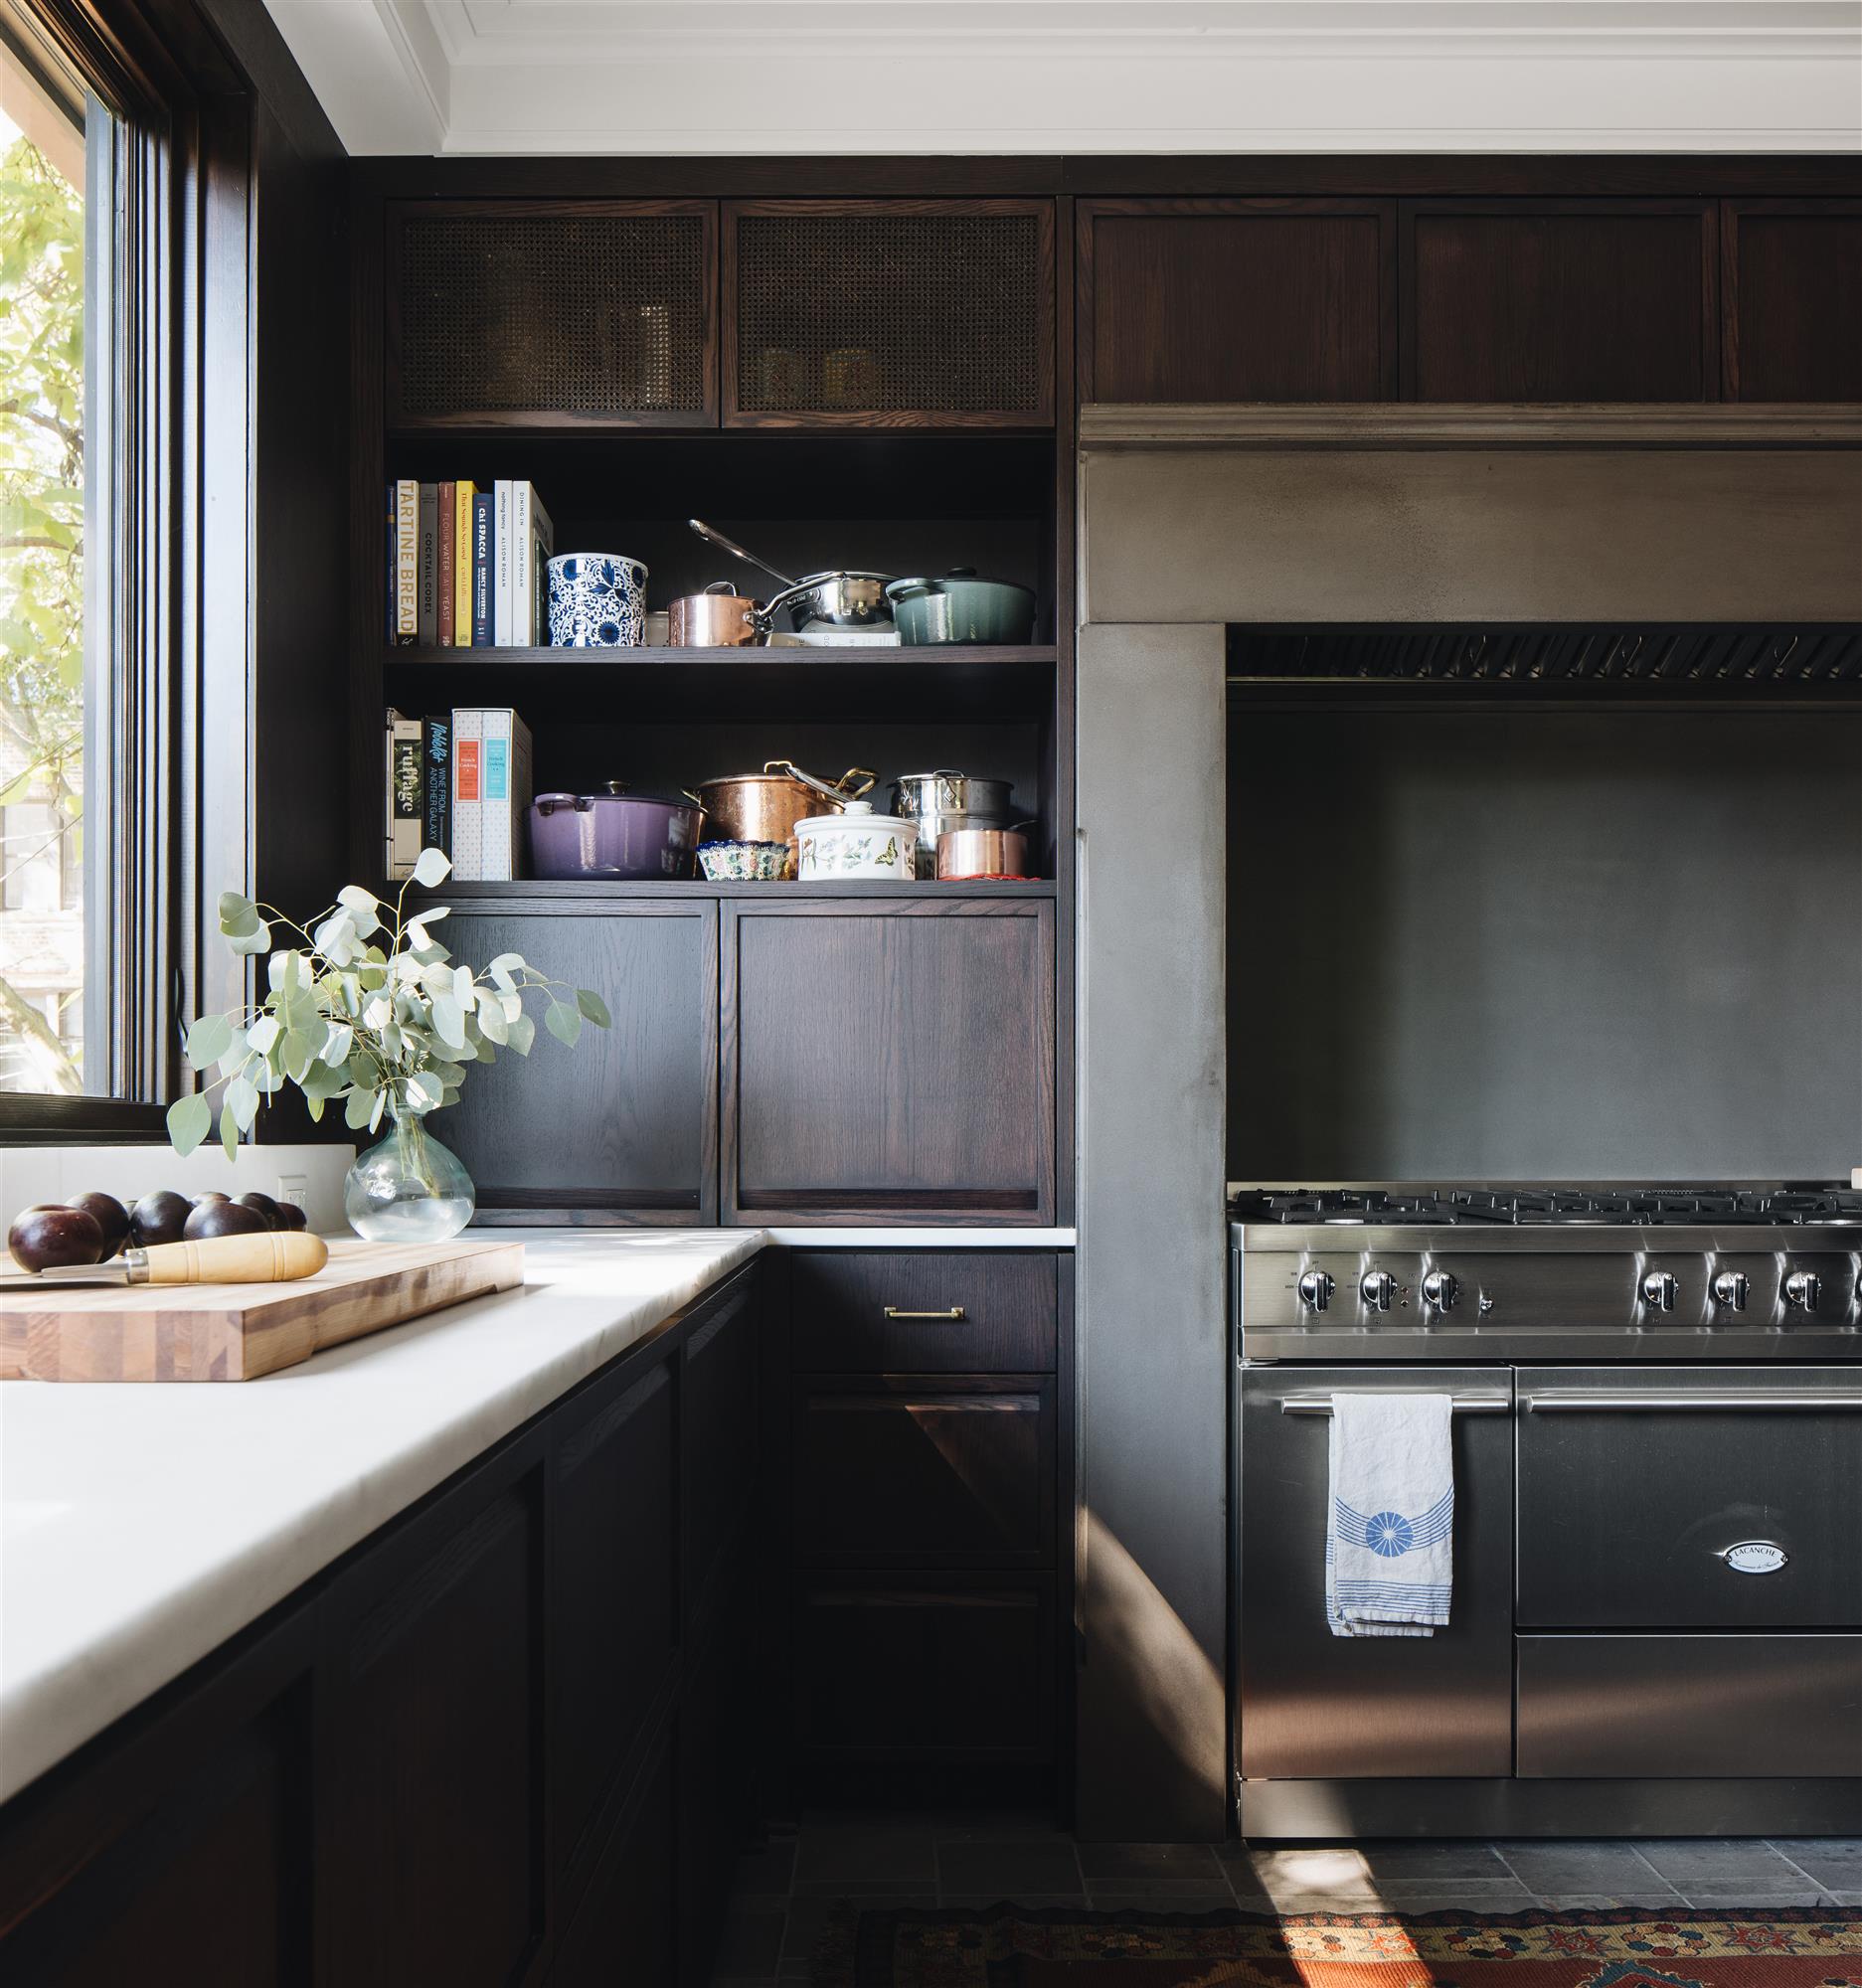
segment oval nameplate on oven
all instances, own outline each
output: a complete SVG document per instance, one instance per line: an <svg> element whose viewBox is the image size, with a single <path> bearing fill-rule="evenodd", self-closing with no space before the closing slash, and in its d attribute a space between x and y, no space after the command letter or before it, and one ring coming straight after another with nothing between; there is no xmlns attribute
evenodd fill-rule
<svg viewBox="0 0 1862 1988"><path fill-rule="evenodd" d="M1788 1563L1789 1555L1776 1544L1766 1541L1748 1541L1729 1546L1720 1556L1731 1570L1748 1574L1769 1574L1780 1570Z"/></svg>

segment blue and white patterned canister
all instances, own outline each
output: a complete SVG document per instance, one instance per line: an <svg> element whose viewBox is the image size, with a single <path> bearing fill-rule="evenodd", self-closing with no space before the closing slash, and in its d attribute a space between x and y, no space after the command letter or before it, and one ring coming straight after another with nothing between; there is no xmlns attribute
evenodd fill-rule
<svg viewBox="0 0 1862 1988"><path fill-rule="evenodd" d="M646 565L625 555L580 553L555 556L547 563L549 638L553 646L627 646L640 644L643 634Z"/></svg>

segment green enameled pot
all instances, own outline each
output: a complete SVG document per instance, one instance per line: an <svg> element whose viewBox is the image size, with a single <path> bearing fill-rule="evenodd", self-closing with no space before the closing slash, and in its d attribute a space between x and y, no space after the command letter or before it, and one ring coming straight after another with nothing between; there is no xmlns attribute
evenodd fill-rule
<svg viewBox="0 0 1862 1988"><path fill-rule="evenodd" d="M1027 643L1032 637L1036 603L1033 591L1019 584L978 578L972 569L957 569L940 578L919 578L894 580L885 587L902 646L925 646L954 644L1007 645Z"/></svg>

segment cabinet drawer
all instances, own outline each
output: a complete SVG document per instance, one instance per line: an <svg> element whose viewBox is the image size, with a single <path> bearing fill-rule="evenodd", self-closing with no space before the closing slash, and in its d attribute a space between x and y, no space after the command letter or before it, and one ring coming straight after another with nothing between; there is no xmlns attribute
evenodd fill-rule
<svg viewBox="0 0 1862 1988"><path fill-rule="evenodd" d="M876 1759L1043 1761L1053 1758L1053 1584L1051 1576L973 1575L869 1576L812 1582L799 1594L795 1614L795 1729L800 1749L818 1759Z"/></svg>
<svg viewBox="0 0 1862 1988"><path fill-rule="evenodd" d="M1574 1636L1521 1637L1518 1642L1517 1773L1523 1777L1848 1777L1862 1769L1854 1738L1862 1729L1862 1635Z"/></svg>
<svg viewBox="0 0 1862 1988"><path fill-rule="evenodd" d="M1039 1566L1053 1562L1055 1455L1054 1382L1033 1377L941 1387L918 1377L839 1387L797 1384L794 1406L796 1550L803 1565L901 1565Z"/></svg>
<svg viewBox="0 0 1862 1988"><path fill-rule="evenodd" d="M914 1252L796 1252L791 1268L792 1363L796 1371L862 1373L1052 1372L1056 1364L1058 1302L1057 1261L1052 1254L930 1250Z"/></svg>

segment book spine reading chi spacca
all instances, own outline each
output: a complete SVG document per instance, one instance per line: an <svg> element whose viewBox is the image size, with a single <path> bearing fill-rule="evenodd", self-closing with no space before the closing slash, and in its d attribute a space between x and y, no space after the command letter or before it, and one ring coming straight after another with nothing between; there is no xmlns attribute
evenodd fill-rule
<svg viewBox="0 0 1862 1988"><path fill-rule="evenodd" d="M492 646L492 586L494 563L494 495L489 490L475 493L473 502L471 646L481 647Z"/></svg>
<svg viewBox="0 0 1862 1988"><path fill-rule="evenodd" d="M420 646L430 647L436 643L437 604L437 555L438 549L437 484L423 481L419 486L419 515L417 639Z"/></svg>
<svg viewBox="0 0 1862 1988"><path fill-rule="evenodd" d="M419 500L420 494L418 481L400 478L396 484L396 601L395 642L403 646L413 646L418 636Z"/></svg>
<svg viewBox="0 0 1862 1988"><path fill-rule="evenodd" d="M390 881L403 881L412 875L420 852L424 816L423 789L423 723L418 719L408 719L392 707L386 712L387 774L386 839L386 874Z"/></svg>
<svg viewBox="0 0 1862 1988"><path fill-rule="evenodd" d="M454 531L454 603L453 646L464 647L472 646L473 582L473 530L475 486L467 480L455 482Z"/></svg>
<svg viewBox="0 0 1862 1988"><path fill-rule="evenodd" d="M531 736L522 719L510 708L492 708L475 711L482 743L481 799L478 882L514 882L521 874L522 845L531 797Z"/></svg>
<svg viewBox="0 0 1862 1988"><path fill-rule="evenodd" d="M451 748L451 713L429 714L423 721L423 761L424 818L423 845L450 854Z"/></svg>
<svg viewBox="0 0 1862 1988"><path fill-rule="evenodd" d="M494 514L491 588L491 641L493 646L504 647L513 645L512 586L512 568L513 480L496 479L493 486Z"/></svg>
<svg viewBox="0 0 1862 1988"><path fill-rule="evenodd" d="M452 870L460 881L478 881L481 875L482 740L479 710L455 709L452 713L452 797L450 830Z"/></svg>
<svg viewBox="0 0 1862 1988"><path fill-rule="evenodd" d="M436 571L435 643L439 646L454 645L455 607L456 485L447 479L436 486Z"/></svg>

